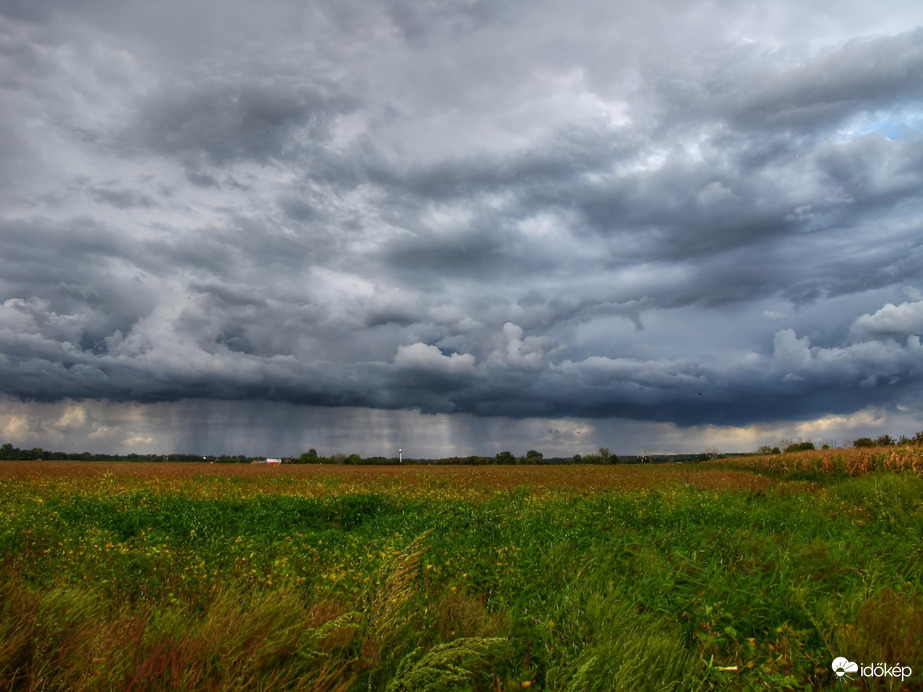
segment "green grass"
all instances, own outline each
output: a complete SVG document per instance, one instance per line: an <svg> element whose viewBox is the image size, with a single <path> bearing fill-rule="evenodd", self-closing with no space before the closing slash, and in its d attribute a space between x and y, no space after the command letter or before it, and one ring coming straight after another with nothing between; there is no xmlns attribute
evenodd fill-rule
<svg viewBox="0 0 923 692"><path fill-rule="evenodd" d="M703 490L681 483L631 492L535 494L526 488L494 492L481 503L458 498L444 485L421 497L386 492L342 494L332 483L328 494L312 497L259 492L259 484L202 476L170 490L109 477L97 483L1 481L0 495L0 688L19 690L123 689L510 690L520 688L566 690L848 689L828 671L833 657L914 666L914 685L923 679L923 479L911 474L875 474L818 484L783 482L764 492Z"/></svg>

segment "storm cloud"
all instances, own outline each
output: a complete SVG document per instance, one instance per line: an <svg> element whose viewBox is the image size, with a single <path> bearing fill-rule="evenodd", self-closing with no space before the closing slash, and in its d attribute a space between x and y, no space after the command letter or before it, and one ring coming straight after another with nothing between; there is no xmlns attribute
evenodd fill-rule
<svg viewBox="0 0 923 692"><path fill-rule="evenodd" d="M735 437L728 430L795 430L835 419L843 435L872 421L894 435L923 424L923 81L923 12L916 3L775 3L582 2L566 7L546 2L332 3L307 0L134 3L0 0L0 395L14 408L68 422L72 442L93 416L115 416L117 405L151 413L150 430L105 438L114 449L164 433L169 407L196 407L207 431L170 440L204 452L229 451L221 418L251 420L262 404L316 420L318 437L341 414L362 447L362 422L384 415L368 428L409 431L437 420L456 431L427 441L430 450L475 449L485 430L521 425L518 441L581 450L582 441L540 432L580 428L626 432L627 421L645 421L677 451ZM52 427L10 426L30 442ZM689 433L688 445L656 425ZM275 428L296 424L287 412ZM603 444L602 432L581 437Z"/></svg>

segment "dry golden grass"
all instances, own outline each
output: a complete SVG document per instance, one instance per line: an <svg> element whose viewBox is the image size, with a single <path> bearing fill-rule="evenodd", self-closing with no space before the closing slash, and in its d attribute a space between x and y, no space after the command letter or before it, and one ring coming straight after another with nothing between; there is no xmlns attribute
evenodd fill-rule
<svg viewBox="0 0 923 692"><path fill-rule="evenodd" d="M733 467L763 471L784 475L795 473L836 474L856 476L879 471L916 473L923 476L923 447L916 445L898 446L819 450L773 455L743 457L722 462Z"/></svg>
<svg viewBox="0 0 923 692"><path fill-rule="evenodd" d="M795 472L859 475L876 471L911 472L923 475L923 446L903 446L821 450L785 454L738 457L698 463L681 463L593 465L493 465L479 466L457 465L291 465L279 466L181 462L0 461L0 479L46 481L58 479L85 479L89 481L111 478L127 485L147 486L150 481L165 482L170 489L174 483L212 478L259 483L261 492L288 492L322 486L357 492L435 487L453 489L464 495L474 492L490 492L528 486L532 489L591 491L646 489L666 484L684 483L708 489L760 490L776 482L754 472L769 472L782 476Z"/></svg>
<svg viewBox="0 0 923 692"><path fill-rule="evenodd" d="M698 463L623 464L609 465L521 465L499 466L435 465L293 465L279 466L185 462L0 461L0 482L16 481L33 486L57 486L63 483L74 489L97 491L102 483L110 483L113 489L128 491L142 489L198 496L268 494L285 494L315 497L356 493L381 493L421 499L452 498L476 501L519 488L528 488L533 500L552 495L582 495L614 491L627 492L684 484L703 489L760 492L792 478L816 480L825 475L862 475L876 470L923 474L923 450L918 446L897 447L822 450L774 455L738 457Z"/></svg>
<svg viewBox="0 0 923 692"><path fill-rule="evenodd" d="M148 462L0 461L0 479L37 481L84 480L90 485L107 478L117 481L120 487L154 487L165 490L175 490L185 482L213 478L259 484L260 493L280 492L311 495L353 492L407 492L413 495L424 489L438 488L447 495L475 499L482 495L527 486L534 492L548 491L585 493L647 489L664 485L689 484L700 488L757 491L776 484L777 480L753 473L747 468L736 469L713 463L679 464L675 463L632 465L560 465L472 466L425 465L384 466L370 465L292 465L273 467L264 465L181 462L152 463Z"/></svg>

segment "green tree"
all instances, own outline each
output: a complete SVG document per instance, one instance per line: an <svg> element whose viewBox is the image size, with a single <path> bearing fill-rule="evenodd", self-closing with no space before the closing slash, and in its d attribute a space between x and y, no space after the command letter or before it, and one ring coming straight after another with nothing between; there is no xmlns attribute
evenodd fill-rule
<svg viewBox="0 0 923 692"><path fill-rule="evenodd" d="M301 455L298 459L299 463L319 463L320 461L316 449L312 448L306 452Z"/></svg>
<svg viewBox="0 0 923 692"><path fill-rule="evenodd" d="M513 454L509 451L504 450L498 453L495 457L498 463L505 464L510 464L515 463L515 458Z"/></svg>
<svg viewBox="0 0 923 692"><path fill-rule="evenodd" d="M809 441L804 441L802 442L792 443L785 448L785 452L811 451L815 449L813 442Z"/></svg>

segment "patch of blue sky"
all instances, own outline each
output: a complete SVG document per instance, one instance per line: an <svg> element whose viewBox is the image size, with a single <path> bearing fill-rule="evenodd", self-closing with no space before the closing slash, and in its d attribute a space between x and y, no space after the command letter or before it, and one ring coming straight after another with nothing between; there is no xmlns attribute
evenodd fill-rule
<svg viewBox="0 0 923 692"><path fill-rule="evenodd" d="M876 132L880 133L890 140L894 141L913 138L923 133L923 108L907 109L889 112L876 111L858 116L847 123L838 133L843 140L850 140Z"/></svg>

